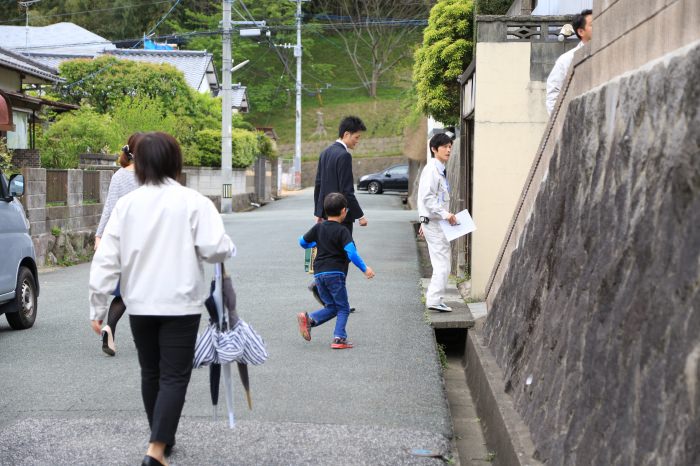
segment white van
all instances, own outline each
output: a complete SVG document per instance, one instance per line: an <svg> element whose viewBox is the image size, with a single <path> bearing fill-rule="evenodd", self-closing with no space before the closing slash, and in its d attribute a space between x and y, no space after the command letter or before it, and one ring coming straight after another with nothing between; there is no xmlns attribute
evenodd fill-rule
<svg viewBox="0 0 700 466"><path fill-rule="evenodd" d="M5 314L8 322L13 329L26 329L32 327L36 319L39 289L38 274L33 243L29 234L29 223L24 213L23 207L16 198L24 194L24 180L22 175L12 175L9 180L5 176L0 169L0 314Z"/></svg>

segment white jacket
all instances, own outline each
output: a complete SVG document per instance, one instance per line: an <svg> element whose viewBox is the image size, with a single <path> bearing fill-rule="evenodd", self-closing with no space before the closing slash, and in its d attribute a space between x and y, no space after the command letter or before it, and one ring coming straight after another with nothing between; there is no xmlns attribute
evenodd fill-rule
<svg viewBox="0 0 700 466"><path fill-rule="evenodd" d="M546 105L549 116L551 115L558 97L560 93L573 59L575 52L585 44L583 42L579 42L577 46L558 57L547 79L546 88Z"/></svg>
<svg viewBox="0 0 700 466"><path fill-rule="evenodd" d="M431 220L447 219L449 215L449 200L450 202L448 183L446 178L442 173L446 167L435 158L431 158L421 172L417 197L418 214Z"/></svg>
<svg viewBox="0 0 700 466"><path fill-rule="evenodd" d="M199 314L204 310L203 304L209 293L209 286L204 277L203 261L213 263L220 262L234 253L235 247L225 231L222 219L211 201L194 190L182 186L170 178L163 185L144 185L119 199L110 217L91 265L89 286L90 320L104 320L111 297L118 283L128 313L135 315L158 315L169 316Z"/></svg>

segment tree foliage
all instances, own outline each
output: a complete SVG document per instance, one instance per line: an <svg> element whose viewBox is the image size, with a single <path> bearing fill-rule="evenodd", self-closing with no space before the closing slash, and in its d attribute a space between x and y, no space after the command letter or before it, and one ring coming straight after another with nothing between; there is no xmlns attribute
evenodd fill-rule
<svg viewBox="0 0 700 466"><path fill-rule="evenodd" d="M446 124L458 122L459 116L459 86L457 79L471 61L473 46L473 0L441 0L431 9L428 26L424 31L422 46L416 51L413 76L418 98L418 105L422 112Z"/></svg>
<svg viewBox="0 0 700 466"><path fill-rule="evenodd" d="M62 64L60 70L67 83L53 91L53 97L84 106L80 111L61 114L38 141L44 155L42 162L45 167L72 168L78 166L78 155L89 150L115 153L134 132L163 131L174 135L182 147L186 164L197 166L221 166L221 100L195 91L188 87L181 73L171 66L120 60L113 57L102 57L95 60L75 60ZM239 133L238 151L233 154L233 166L248 166L258 153L259 142L253 128L238 115L234 115L232 125Z"/></svg>
<svg viewBox="0 0 700 466"><path fill-rule="evenodd" d="M120 140L114 130L111 116L99 113L89 106L85 106L78 110L65 113L59 116L41 136L38 141L42 167L49 168L77 168L79 160L79 154L90 152L115 153L116 149L124 140Z"/></svg>
<svg viewBox="0 0 700 466"><path fill-rule="evenodd" d="M430 1L378 0L314 0L314 7L325 12L325 16L332 18L329 24L342 40L347 54L347 59L365 88L369 96L376 97L378 84L381 78L407 59L410 59L412 51L406 44L409 37L422 27L411 20L424 19L429 9Z"/></svg>
<svg viewBox="0 0 700 466"><path fill-rule="evenodd" d="M476 8L476 14L483 15L502 15L506 14L514 0L476 0L475 10Z"/></svg>

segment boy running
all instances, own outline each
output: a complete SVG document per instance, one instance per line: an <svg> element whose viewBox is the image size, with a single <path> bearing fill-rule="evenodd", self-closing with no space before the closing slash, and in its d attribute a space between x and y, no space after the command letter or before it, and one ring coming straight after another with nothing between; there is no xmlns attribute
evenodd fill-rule
<svg viewBox="0 0 700 466"><path fill-rule="evenodd" d="M304 248L317 247L317 253L314 263L314 275L320 297L325 304L324 308L310 314L303 312L297 314L300 333L305 340L311 341L310 329L336 317L336 322L331 349L348 349L354 346L348 341L345 329L350 310L345 282L349 261L356 265L369 280L375 275L371 268L366 266L356 249L351 233L342 223L347 215L347 200L343 194L335 192L327 195L324 199L324 210L328 219L315 225L299 239L299 244Z"/></svg>

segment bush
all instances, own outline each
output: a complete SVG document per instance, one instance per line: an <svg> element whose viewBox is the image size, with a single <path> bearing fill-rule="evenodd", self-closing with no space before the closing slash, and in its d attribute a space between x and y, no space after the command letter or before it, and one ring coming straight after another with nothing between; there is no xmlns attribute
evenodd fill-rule
<svg viewBox="0 0 700 466"><path fill-rule="evenodd" d="M258 152L258 142L257 135L250 131L236 128L232 130L232 166L235 168L246 168L252 164Z"/></svg>
<svg viewBox="0 0 700 466"><path fill-rule="evenodd" d="M97 113L88 105L76 111L65 113L57 117L56 121L46 130L38 140L38 146L41 152L41 163L43 168L77 168L79 164L79 154L90 152L114 153L121 147L122 140L114 130L113 122L110 116Z"/></svg>
<svg viewBox="0 0 700 466"><path fill-rule="evenodd" d="M273 140L261 132L257 132L258 144L258 154L265 157L272 158L276 157L276 149Z"/></svg>
<svg viewBox="0 0 700 466"><path fill-rule="evenodd" d="M14 168L12 161L13 155L11 150L7 148L6 138L0 136L0 169L7 174L13 172Z"/></svg>

